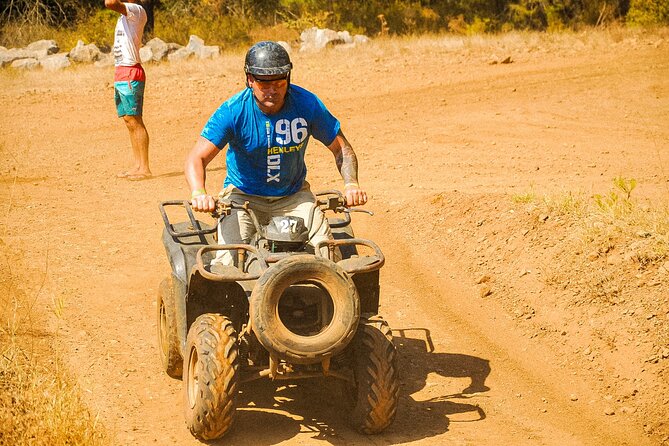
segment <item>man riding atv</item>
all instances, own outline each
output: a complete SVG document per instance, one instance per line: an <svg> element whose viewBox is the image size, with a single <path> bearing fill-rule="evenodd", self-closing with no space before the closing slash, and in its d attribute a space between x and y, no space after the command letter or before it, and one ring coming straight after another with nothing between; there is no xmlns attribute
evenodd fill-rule
<svg viewBox="0 0 669 446"><path fill-rule="evenodd" d="M331 238L331 231L322 211L314 206L316 199L305 179L307 170L304 158L309 139L312 135L333 153L337 167L344 179L344 196L348 206L365 205L368 195L358 184L357 157L341 130L339 120L332 115L316 95L290 82L292 64L286 50L277 42L263 41L251 46L245 57L246 88L225 101L209 119L185 162L185 175L192 192L191 205L195 211L212 212L216 209L215 198L205 190L206 166L228 145L226 157L227 174L219 199L240 203L248 202L260 220L267 220L273 216L290 215L312 222L308 238L312 246ZM230 214L222 216L219 222L218 243L223 244L249 243L256 229L247 213L233 209ZM231 265L235 262L229 251L219 251L212 263Z"/></svg>
<svg viewBox="0 0 669 446"><path fill-rule="evenodd" d="M160 283L157 305L159 351L163 368L169 376L183 379L186 423L192 434L203 441L220 438L231 428L236 411L237 385L260 379L306 379L330 376L344 384L347 419L357 431L368 434L380 433L394 420L399 400L399 379L391 328L378 313L380 293L379 272L385 260L380 248L370 240L354 237L350 212L371 212L353 207L366 204L367 194L357 183L357 157L340 129L340 123L314 94L289 82L292 64L285 49L277 43L265 41L250 47L245 62L247 88L223 103L210 118L185 163L186 178L192 190L191 202L178 200L160 203L164 224L163 240L172 273ZM312 135L330 149L344 181L344 193L335 190L312 193L306 180L305 150ZM227 176L222 190L216 199L205 191L206 166L227 145ZM174 205L186 210L188 221L172 221L165 209ZM192 210L211 213L219 222L213 226L197 219Z"/></svg>

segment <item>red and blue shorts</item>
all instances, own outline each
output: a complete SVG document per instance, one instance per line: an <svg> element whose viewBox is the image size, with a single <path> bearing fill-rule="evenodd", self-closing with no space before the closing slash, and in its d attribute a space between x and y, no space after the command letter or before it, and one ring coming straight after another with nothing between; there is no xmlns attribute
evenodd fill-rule
<svg viewBox="0 0 669 446"><path fill-rule="evenodd" d="M145 80L145 73L141 65L138 64L133 66L117 66L115 70L114 80L115 100L118 116L142 116Z"/></svg>

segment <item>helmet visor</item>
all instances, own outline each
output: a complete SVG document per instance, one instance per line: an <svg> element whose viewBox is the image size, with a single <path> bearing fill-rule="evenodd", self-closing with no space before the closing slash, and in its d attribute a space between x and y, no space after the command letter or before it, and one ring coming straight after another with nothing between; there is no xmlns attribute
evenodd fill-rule
<svg viewBox="0 0 669 446"><path fill-rule="evenodd" d="M262 76L258 75L250 74L251 77L258 87L262 89L273 87L274 88L282 88L286 86L288 81L288 75L270 76Z"/></svg>

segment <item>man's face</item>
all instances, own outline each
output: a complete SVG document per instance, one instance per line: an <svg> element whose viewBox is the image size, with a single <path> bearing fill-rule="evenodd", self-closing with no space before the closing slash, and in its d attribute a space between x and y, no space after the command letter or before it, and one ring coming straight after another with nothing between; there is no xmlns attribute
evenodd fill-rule
<svg viewBox="0 0 669 446"><path fill-rule="evenodd" d="M284 104L288 86L287 74L267 76L247 74L247 80L260 107L263 112L270 114L278 112Z"/></svg>

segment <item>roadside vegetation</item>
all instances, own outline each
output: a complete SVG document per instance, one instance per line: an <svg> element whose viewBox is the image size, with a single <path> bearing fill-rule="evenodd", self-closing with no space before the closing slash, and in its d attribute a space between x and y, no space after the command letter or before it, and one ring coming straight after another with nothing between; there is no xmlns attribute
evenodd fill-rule
<svg viewBox="0 0 669 446"><path fill-rule="evenodd" d="M75 384L53 342L55 335L47 324L50 317L60 320L64 310L64 299L56 298L51 301L50 314L44 310L43 295L49 255L33 256L30 262L21 254L5 244L7 229L11 223L8 218L12 207L13 178L1 177L6 189L0 196L7 207L0 225L0 445L20 446L24 445L41 446L79 445L102 446L110 444L109 437L104 429L82 401L80 388ZM0 142L0 153L4 149Z"/></svg>
<svg viewBox="0 0 669 446"><path fill-rule="evenodd" d="M32 296L20 287L19 277L14 275L11 267L16 264L3 256L0 277L0 376L0 445L26 445L45 446L68 445L109 445L103 426L98 425L96 417L90 413L82 401L79 388L74 384L61 359L51 344L53 335L45 326L46 314L42 314L33 307L37 301L37 295ZM9 252L0 240L3 252Z"/></svg>
<svg viewBox="0 0 669 446"><path fill-rule="evenodd" d="M233 49L262 38L291 41L299 39L300 32L313 26L371 36L388 35L409 35L446 32L464 35L505 32L513 30L527 30L552 32L615 24L638 26L669 25L669 4L664 0L445 0L373 0L362 2L352 2L344 0L144 0L149 16L145 38L157 36L166 41L187 44L190 34L196 34L210 44ZM101 0L7 0L0 11L0 45L7 47L20 47L38 39L54 39L63 48L72 48L79 39L102 48L110 48L116 13L105 9Z"/></svg>
<svg viewBox="0 0 669 446"><path fill-rule="evenodd" d="M564 218L573 223L573 236L566 242L566 251L577 254L570 263L565 263L548 275L550 281L563 287L577 271L586 276L579 286L586 286L587 292L578 298L584 301L601 301L609 304L618 302L626 289L638 287L638 282L621 271L623 264L635 265L629 271L638 276L669 264L669 209L663 204L654 204L637 200L632 194L638 183L635 179L616 177L610 190L606 193L587 197L571 193L558 197L544 198L542 207L546 209L546 215ZM606 267L600 266L599 259L606 260ZM664 334L669 341L669 330Z"/></svg>

